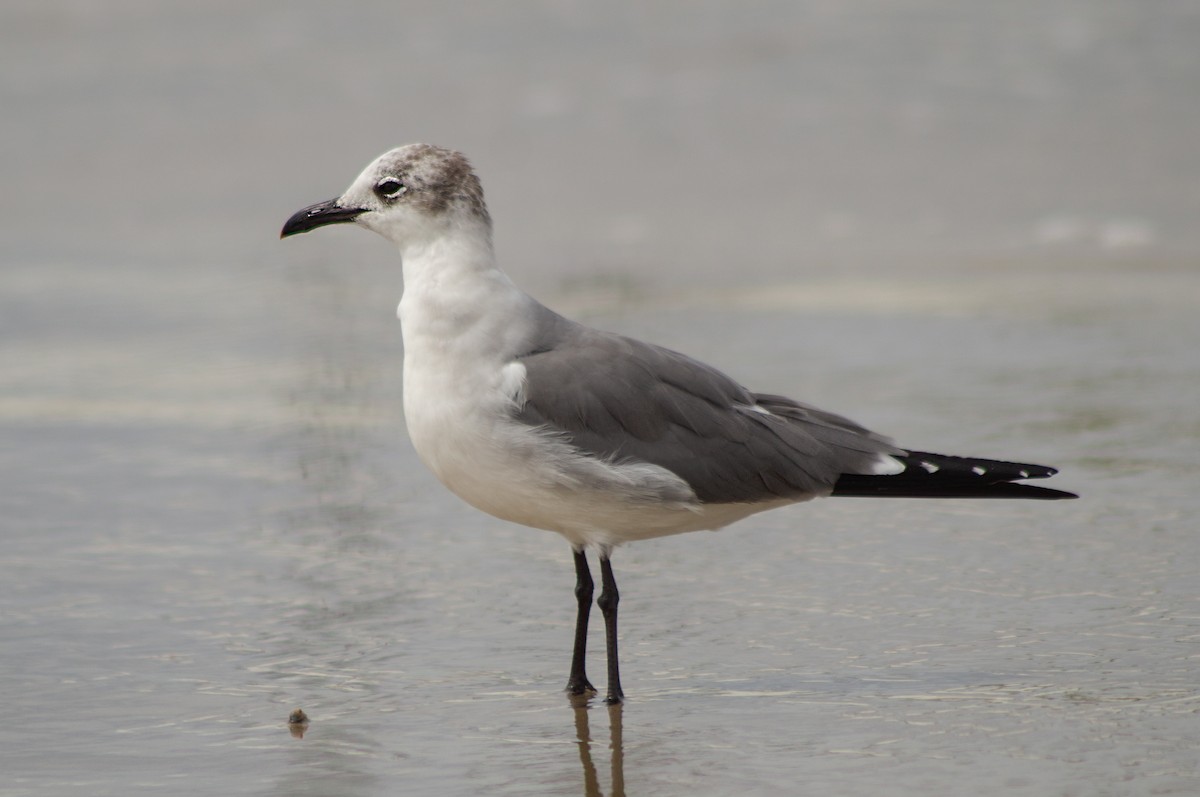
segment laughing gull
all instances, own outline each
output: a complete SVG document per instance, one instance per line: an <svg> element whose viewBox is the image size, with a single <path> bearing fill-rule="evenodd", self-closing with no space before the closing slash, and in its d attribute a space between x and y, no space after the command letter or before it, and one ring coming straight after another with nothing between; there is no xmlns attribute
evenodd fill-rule
<svg viewBox="0 0 1200 797"><path fill-rule="evenodd" d="M761 511L822 496L1061 499L1074 494L1017 482L1054 475L1053 467L909 451L845 418L778 395L752 392L718 370L674 351L569 321L524 293L496 266L490 221L479 180L463 154L424 143L389 150L367 167L342 196L301 209L284 223L281 238L335 223L353 222L383 236L400 248L405 289L398 309L405 349L403 377L404 414L415 451L447 488L478 509L509 521L562 534L574 553L578 609L568 693L587 696L595 692L585 673L586 634L594 587L585 552L589 547L598 553L602 579L598 603L606 624L609 704L622 702L617 653L617 589L609 557L616 546L626 542L703 529L717 529Z"/></svg>

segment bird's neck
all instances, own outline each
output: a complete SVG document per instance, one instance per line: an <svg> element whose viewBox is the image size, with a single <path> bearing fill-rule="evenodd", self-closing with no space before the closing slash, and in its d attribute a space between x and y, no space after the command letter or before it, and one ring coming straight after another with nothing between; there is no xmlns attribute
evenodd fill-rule
<svg viewBox="0 0 1200 797"><path fill-rule="evenodd" d="M451 358L502 358L511 356L525 334L518 320L526 316L526 307L534 302L497 267L487 229L459 229L418 244L411 243L401 249L404 279L404 291L398 310L405 342L406 357L436 360Z"/></svg>
<svg viewBox="0 0 1200 797"><path fill-rule="evenodd" d="M415 288L430 290L444 284L468 281L498 270L493 251L490 228L486 224L463 223L431 231L427 235L407 237L400 247L406 289Z"/></svg>

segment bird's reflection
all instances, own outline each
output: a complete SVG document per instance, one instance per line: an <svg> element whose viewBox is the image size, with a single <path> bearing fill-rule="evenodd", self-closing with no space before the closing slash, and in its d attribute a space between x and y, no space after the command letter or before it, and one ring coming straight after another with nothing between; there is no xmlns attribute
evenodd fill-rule
<svg viewBox="0 0 1200 797"><path fill-rule="evenodd" d="M589 723L589 704L586 698L577 699L573 698L572 703L574 715L576 737L579 747L579 755L584 777L585 797L604 797L604 793L601 789L592 754L592 742ZM608 797L624 797L623 747L622 730L622 704L608 706L610 738L609 748L611 753L611 790Z"/></svg>

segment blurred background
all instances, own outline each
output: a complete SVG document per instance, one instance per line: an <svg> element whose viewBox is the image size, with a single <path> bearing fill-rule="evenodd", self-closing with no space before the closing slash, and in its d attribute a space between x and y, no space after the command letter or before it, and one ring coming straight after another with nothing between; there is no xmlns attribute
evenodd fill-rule
<svg viewBox="0 0 1200 797"><path fill-rule="evenodd" d="M0 7L0 535L0 686L8 722L0 725L0 795L188 793L617 793L617 763L631 792L780 794L803 782L819 793L925 794L967 787L1031 793L1195 793L1196 605L1200 352L1200 7L1182 0L679 2L334 3L9 0ZM591 710L593 745L561 695L573 614L568 549L559 539L480 516L443 491L414 459L400 417L399 261L387 243L348 226L280 243L277 230L295 209L339 194L380 151L417 140L466 151L485 182L501 265L534 296L580 319L687 351L756 388L826 405L919 448L1055 463L1062 487L1086 494L1068 506L828 502L754 518L724 533L650 542L619 553L630 702L620 743L614 718ZM282 723L296 705L315 718L306 739L293 739Z"/></svg>

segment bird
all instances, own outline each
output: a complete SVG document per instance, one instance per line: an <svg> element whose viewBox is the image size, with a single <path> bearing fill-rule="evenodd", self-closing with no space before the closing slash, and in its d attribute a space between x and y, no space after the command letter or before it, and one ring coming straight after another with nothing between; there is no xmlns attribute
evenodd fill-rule
<svg viewBox="0 0 1200 797"><path fill-rule="evenodd" d="M1068 499L1076 494L1023 482L1055 475L1053 467L914 451L835 413L776 394L754 392L717 369L676 351L577 323L549 309L517 286L496 264L490 216L479 177L462 152L420 142L390 150L372 161L339 197L304 207L286 219L280 238L349 222L380 234L399 249L404 284L398 310L403 342L403 413L416 455L449 490L483 512L518 524L560 533L570 545L575 567L576 622L567 693L587 700L597 694L585 671L588 624L595 586L586 555L593 551L600 566L601 591L596 603L604 617L607 664L606 703L624 701L618 662L618 589L611 562L614 549L625 543L698 530L718 529L756 513L824 496Z"/></svg>

